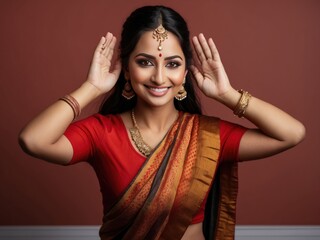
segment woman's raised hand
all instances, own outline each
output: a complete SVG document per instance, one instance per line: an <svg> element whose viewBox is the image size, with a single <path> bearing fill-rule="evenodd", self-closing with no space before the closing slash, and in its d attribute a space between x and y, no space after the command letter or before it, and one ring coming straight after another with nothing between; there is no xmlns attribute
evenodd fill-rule
<svg viewBox="0 0 320 240"><path fill-rule="evenodd" d="M197 66L193 65L190 67L193 74L201 91L207 96L218 100L231 89L232 89L222 63L217 49L212 39L213 38L206 39L203 34L198 34L200 35L192 38L194 48L197 58L194 62L198 62Z"/></svg>
<svg viewBox="0 0 320 240"><path fill-rule="evenodd" d="M115 84L119 76L121 69L121 65L120 60L117 60L114 66L112 66L112 59L116 42L116 38L113 34L108 32L105 37L102 37L99 43L96 48L90 68L87 79L87 81L93 85L99 90L101 94L109 92Z"/></svg>

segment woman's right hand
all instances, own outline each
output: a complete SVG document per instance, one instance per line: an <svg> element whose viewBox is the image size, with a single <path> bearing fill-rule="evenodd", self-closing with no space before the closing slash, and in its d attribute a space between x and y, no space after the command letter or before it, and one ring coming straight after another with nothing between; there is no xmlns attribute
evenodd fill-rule
<svg viewBox="0 0 320 240"><path fill-rule="evenodd" d="M114 66L112 66L112 59L116 42L116 38L113 34L108 32L105 37L102 37L99 43L96 48L88 74L87 81L96 87L100 91L100 95L108 92L112 89L116 82L119 76L121 69L121 65L120 60L117 60Z"/></svg>
<svg viewBox="0 0 320 240"><path fill-rule="evenodd" d="M19 136L19 142L23 150L29 154L35 157L59 164L67 164L73 156L73 149L71 144L68 139L64 136L64 132L73 120L74 118L74 113L71 107L64 101L56 101L33 119L23 128ZM87 81L70 94L78 102L81 109L82 109L98 96L111 90L115 84L121 71L121 66L120 61L117 61L113 69L111 69L111 63L116 39L110 32L104 37L102 37L95 51L88 76Z"/></svg>

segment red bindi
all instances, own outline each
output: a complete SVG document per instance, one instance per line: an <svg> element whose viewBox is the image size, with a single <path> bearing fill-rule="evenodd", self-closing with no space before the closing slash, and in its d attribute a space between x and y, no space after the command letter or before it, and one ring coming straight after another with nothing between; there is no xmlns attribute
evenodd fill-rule
<svg viewBox="0 0 320 240"><path fill-rule="evenodd" d="M162 55L163 54L159 53L159 57L162 57Z"/></svg>

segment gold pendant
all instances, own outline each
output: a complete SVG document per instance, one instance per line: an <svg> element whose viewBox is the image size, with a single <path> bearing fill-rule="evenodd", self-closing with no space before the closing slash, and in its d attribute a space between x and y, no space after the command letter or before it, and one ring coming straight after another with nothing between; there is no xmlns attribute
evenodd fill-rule
<svg viewBox="0 0 320 240"><path fill-rule="evenodd" d="M160 24L153 32L153 38L157 40L155 41L159 41L159 43L158 50L161 51L162 49L161 43L166 39L168 38L168 33L166 29L164 28L162 24Z"/></svg>

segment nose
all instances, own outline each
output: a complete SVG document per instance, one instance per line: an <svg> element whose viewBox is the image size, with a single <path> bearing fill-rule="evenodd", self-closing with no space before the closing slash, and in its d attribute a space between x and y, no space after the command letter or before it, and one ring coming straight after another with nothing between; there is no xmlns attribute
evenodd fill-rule
<svg viewBox="0 0 320 240"><path fill-rule="evenodd" d="M151 79L152 82L157 85L162 85L165 81L165 76L164 69L161 67L157 67Z"/></svg>

